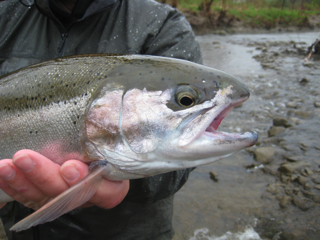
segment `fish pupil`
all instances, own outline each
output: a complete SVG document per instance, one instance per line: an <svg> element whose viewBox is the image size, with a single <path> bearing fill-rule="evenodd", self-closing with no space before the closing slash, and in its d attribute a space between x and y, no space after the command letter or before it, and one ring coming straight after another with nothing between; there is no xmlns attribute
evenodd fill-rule
<svg viewBox="0 0 320 240"><path fill-rule="evenodd" d="M194 101L191 97L187 96L183 96L180 100L180 104L183 106L188 107L193 105L194 103Z"/></svg>

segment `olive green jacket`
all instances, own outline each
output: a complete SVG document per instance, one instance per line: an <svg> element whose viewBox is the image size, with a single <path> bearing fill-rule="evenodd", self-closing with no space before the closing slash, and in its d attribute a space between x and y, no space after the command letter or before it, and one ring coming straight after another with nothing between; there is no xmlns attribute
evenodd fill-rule
<svg viewBox="0 0 320 240"><path fill-rule="evenodd" d="M140 54L158 55L179 58L201 63L200 49L189 24L180 12L170 7L151 0L92 0L81 0L73 14L67 20L56 12L52 13L52 0L36 0L26 7L17 0L8 0L0 3L0 76L20 68L42 61L62 56L95 53ZM147 178L130 181L130 190L123 202L113 209L107 210L96 207L74 210L50 223L46 223L18 233L13 233L8 230L13 224L30 214L33 211L16 202L9 203L0 212L1 218L5 226L9 239L25 240L30 239L79 239L83 240L92 239L120 240L125 239L171 239L173 235L172 218L173 194L178 191L187 180L190 170L182 170ZM25 4L27 0L20 0Z"/></svg>

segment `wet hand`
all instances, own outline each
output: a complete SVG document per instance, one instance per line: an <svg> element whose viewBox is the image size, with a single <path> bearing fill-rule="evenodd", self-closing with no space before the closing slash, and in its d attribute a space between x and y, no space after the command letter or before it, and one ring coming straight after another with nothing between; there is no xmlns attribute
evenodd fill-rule
<svg viewBox="0 0 320 240"><path fill-rule="evenodd" d="M27 207L37 210L47 202L72 186L88 174L88 165L76 160L70 160L66 162L61 166L55 163L43 156L31 150L21 150L16 153L12 159L5 159L0 161L0 188L15 200L23 204ZM83 207L95 205L106 209L114 207L122 201L126 195L129 189L129 181L114 182L104 179L94 195ZM3 203L0 208L4 206Z"/></svg>

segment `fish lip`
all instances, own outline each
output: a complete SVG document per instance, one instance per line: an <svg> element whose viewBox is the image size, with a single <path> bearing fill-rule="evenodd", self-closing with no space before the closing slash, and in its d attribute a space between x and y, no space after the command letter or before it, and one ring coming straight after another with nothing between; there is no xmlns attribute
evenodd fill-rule
<svg viewBox="0 0 320 240"><path fill-rule="evenodd" d="M217 131L217 129L222 121L228 114L233 108L240 105L248 99L249 98L243 98L239 100L226 105L223 110L219 112L214 118L207 126L203 132L200 135L206 132L212 132Z"/></svg>
<svg viewBox="0 0 320 240"><path fill-rule="evenodd" d="M233 108L240 105L248 99L248 97L247 97L240 99L229 104L224 107L223 110L218 113L214 118L207 126L207 128L193 141L195 141L200 138L204 137L214 141L215 140L223 141L228 142L226 141L241 142L246 142L244 147L249 147L255 145L258 139L258 135L256 132L234 133L229 133L220 131L216 131L222 121Z"/></svg>

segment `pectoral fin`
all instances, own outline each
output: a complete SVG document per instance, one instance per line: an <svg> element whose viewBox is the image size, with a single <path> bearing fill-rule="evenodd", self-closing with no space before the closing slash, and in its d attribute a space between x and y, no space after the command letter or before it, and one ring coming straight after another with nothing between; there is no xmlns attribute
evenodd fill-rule
<svg viewBox="0 0 320 240"><path fill-rule="evenodd" d="M93 167L90 166L90 173L78 183L52 200L35 212L29 216L19 222L13 226L10 230L17 231L24 230L36 225L47 222L52 221L62 215L80 206L88 201L94 194L97 190L101 182L103 175L106 175L107 171L107 164L100 165L93 162Z"/></svg>

